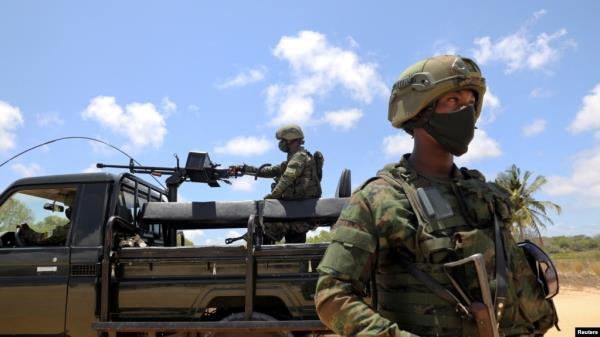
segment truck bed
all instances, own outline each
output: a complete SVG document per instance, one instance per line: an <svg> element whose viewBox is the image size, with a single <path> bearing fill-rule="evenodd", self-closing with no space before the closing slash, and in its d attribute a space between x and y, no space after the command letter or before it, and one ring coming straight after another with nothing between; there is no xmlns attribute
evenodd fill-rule
<svg viewBox="0 0 600 337"><path fill-rule="evenodd" d="M246 291L247 251L245 246L209 246L205 247L161 247L125 248L115 252L111 293L117 297L112 301L111 320L217 320L231 313L243 311ZM299 319L314 319L316 315L313 297L318 275L316 268L328 244L286 244L260 246L255 249L254 254L256 265L254 311L269 314L280 320Z"/></svg>

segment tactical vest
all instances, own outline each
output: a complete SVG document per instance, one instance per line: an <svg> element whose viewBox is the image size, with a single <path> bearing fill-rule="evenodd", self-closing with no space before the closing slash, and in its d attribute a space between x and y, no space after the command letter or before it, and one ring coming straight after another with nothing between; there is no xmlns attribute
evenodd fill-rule
<svg viewBox="0 0 600 337"><path fill-rule="evenodd" d="M299 177L295 179L291 185L286 189L284 191L281 198L285 200L290 200L310 198L317 198L321 196L322 192L320 182L318 175L317 164L312 154L304 149L299 150L304 152L307 156L303 171ZM282 174L287 166L287 161L282 163ZM276 180L274 187L278 180Z"/></svg>
<svg viewBox="0 0 600 337"><path fill-rule="evenodd" d="M400 258L409 260L418 269L426 273L445 288L456 292L443 267L443 263L454 261L479 253L484 255L490 291L493 297L496 290L495 259L494 211L504 224L511 217L508 196L494 185L485 182L483 176L476 171L461 170L462 174L456 175L451 181L443 182L418 176L404 167L396 165L384 168L377 176L406 195L410 193L414 195L419 187L433 196L435 205L428 205L437 212L427 212L423 206L413 210L414 214L422 219L415 236L415 255L407 254L405 247L389 247L389 256L378 258L375 280L378 312L383 316L398 324L400 328L422 336L478 336L476 327L471 320L460 314L455 306L439 297L394 260ZM541 292L522 252L516 245L508 229L502 228L501 232L505 245L505 252L508 262L506 299L503 308L500 323L501 336L530 335L546 331L554 322L554 310ZM455 279L460 280L462 288L473 301L482 301L476 272L472 265L454 271Z"/></svg>

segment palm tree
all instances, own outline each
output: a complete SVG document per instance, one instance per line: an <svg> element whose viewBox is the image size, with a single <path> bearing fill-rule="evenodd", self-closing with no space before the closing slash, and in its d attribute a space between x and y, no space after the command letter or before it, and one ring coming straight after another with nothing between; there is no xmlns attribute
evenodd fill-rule
<svg viewBox="0 0 600 337"><path fill-rule="evenodd" d="M546 223L554 224L551 218L547 216L547 212L550 208L560 214L561 208L559 205L549 201L540 201L535 199L533 195L543 185L548 181L544 176L537 176L531 184L527 184L533 173L527 170L521 177L521 171L514 163L509 169L499 174L496 179L496 183L505 189L510 193L510 198L514 206L512 217L512 221L513 225L512 229L513 235L518 233L519 241L525 240L525 232L529 229L536 233L543 245L540 229L546 228Z"/></svg>

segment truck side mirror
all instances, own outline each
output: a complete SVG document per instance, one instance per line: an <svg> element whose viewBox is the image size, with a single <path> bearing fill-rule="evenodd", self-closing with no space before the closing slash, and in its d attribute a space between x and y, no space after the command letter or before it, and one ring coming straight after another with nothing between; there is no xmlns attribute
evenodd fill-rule
<svg viewBox="0 0 600 337"><path fill-rule="evenodd" d="M43 206L44 209L47 210L54 212L62 212L64 211L64 207L60 205L57 205L56 202L52 202L54 203L45 203Z"/></svg>

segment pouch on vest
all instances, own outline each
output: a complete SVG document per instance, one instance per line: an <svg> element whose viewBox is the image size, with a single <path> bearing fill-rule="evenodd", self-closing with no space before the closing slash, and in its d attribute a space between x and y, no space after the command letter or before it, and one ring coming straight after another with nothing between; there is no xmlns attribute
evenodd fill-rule
<svg viewBox="0 0 600 337"><path fill-rule="evenodd" d="M491 229L487 230L481 229L472 229L474 230L456 232L453 237L455 244L455 250L457 255L460 259L468 257L478 253L482 254L484 259L487 276L490 281L489 289L493 295L495 291L495 243ZM464 279L471 294L480 294L479 287L477 280L477 273L475 269L470 266L464 270ZM479 302L482 300L478 298Z"/></svg>
<svg viewBox="0 0 600 337"><path fill-rule="evenodd" d="M511 215L509 204L510 202L505 194L491 186L491 184L485 183L475 179L461 180L457 185L467 207L467 215L475 223L471 224L477 228L487 228L493 226L493 215L489 205L493 205L497 214L503 222L510 219Z"/></svg>
<svg viewBox="0 0 600 337"><path fill-rule="evenodd" d="M337 228L334 232L331 243L327 249L326 253L317 270L336 276L343 279L367 281L369 276L365 269L369 256L375 252L376 248L376 241L374 237L368 233L349 227L342 226Z"/></svg>

